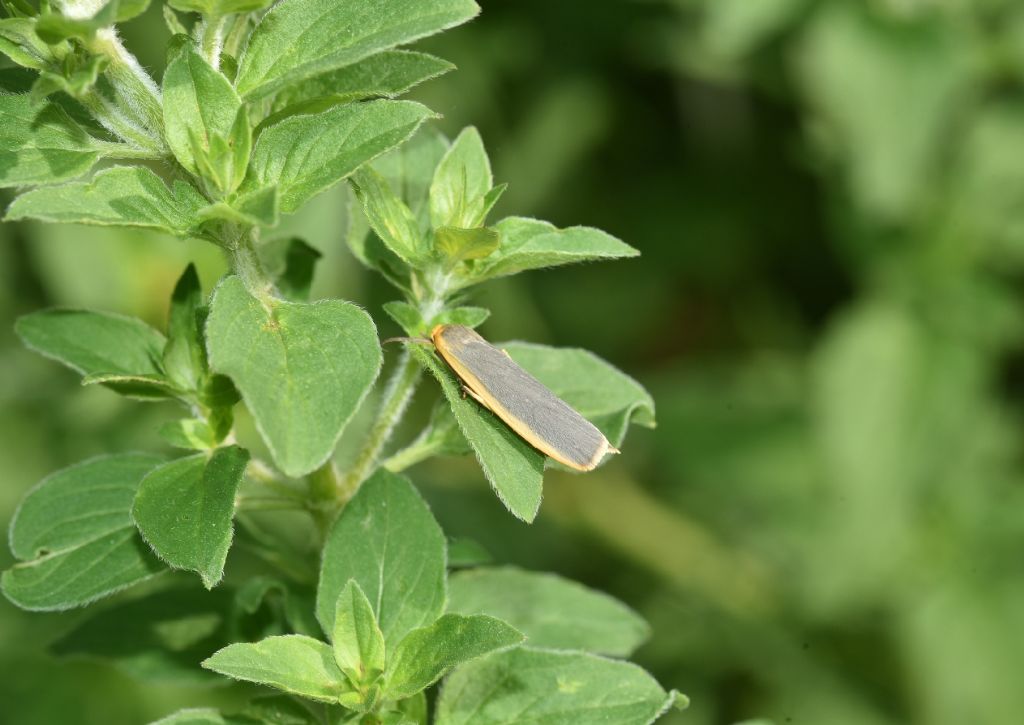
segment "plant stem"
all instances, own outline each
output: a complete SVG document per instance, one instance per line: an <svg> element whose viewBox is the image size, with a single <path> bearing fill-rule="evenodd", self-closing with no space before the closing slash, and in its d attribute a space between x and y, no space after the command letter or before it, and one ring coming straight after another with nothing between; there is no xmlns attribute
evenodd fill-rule
<svg viewBox="0 0 1024 725"><path fill-rule="evenodd" d="M229 249L232 268L241 280L248 291L265 305L268 305L275 292L275 285L266 272L256 250L257 229L251 228L239 234L234 243Z"/></svg>
<svg viewBox="0 0 1024 725"><path fill-rule="evenodd" d="M430 441L423 435L404 448L398 451L383 461L381 466L394 473L399 473L412 466L437 454L442 446L434 442Z"/></svg>
<svg viewBox="0 0 1024 725"><path fill-rule="evenodd" d="M401 417L413 393L422 373L421 368L408 351L404 351L388 384L375 421L370 431L366 442L357 460L341 482L338 491L338 501L343 505L354 495L377 461L379 455Z"/></svg>
<svg viewBox="0 0 1024 725"><path fill-rule="evenodd" d="M219 69L221 53L224 45L224 30L227 16L208 16L203 19L200 42L202 54L214 69Z"/></svg>
<svg viewBox="0 0 1024 725"><path fill-rule="evenodd" d="M166 151L162 133L163 123L162 101L159 88L133 55L124 47L115 29L111 27L99 30L88 44L88 51L108 58L108 66L104 72L114 91L117 109L122 117L118 125L133 127L126 138L148 149ZM109 108L101 109L110 116L113 109ZM123 135L121 130L112 128L118 135Z"/></svg>

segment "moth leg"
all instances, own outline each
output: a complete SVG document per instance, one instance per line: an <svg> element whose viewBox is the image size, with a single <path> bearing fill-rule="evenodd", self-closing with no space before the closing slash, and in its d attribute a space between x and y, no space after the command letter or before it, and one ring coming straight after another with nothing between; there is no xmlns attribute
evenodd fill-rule
<svg viewBox="0 0 1024 725"><path fill-rule="evenodd" d="M501 352L507 357L511 360L512 358L507 349L503 348L502 347Z"/></svg>

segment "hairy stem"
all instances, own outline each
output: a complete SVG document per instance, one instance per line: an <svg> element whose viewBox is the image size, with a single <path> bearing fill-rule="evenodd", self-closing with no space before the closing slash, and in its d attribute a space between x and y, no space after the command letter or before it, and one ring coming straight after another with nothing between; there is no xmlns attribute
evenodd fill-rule
<svg viewBox="0 0 1024 725"><path fill-rule="evenodd" d="M126 139L150 149L167 151L163 140L163 117L161 96L159 88L135 57L126 49L114 27L100 29L87 45L90 52L104 56L109 60L105 75L112 87L117 107L124 117L124 125L135 126ZM110 129L121 135L121 130ZM105 109L108 115L111 109Z"/></svg>
<svg viewBox="0 0 1024 725"><path fill-rule="evenodd" d="M200 41L201 52L213 68L219 70L221 54L224 46L224 32L227 16L207 17L202 21Z"/></svg>
<svg viewBox="0 0 1024 725"><path fill-rule="evenodd" d="M408 351L404 351L388 384L376 418L361 452L355 463L342 480L338 490L338 500L343 505L353 496L372 469L409 402L422 373L421 368Z"/></svg>
<svg viewBox="0 0 1024 725"><path fill-rule="evenodd" d="M275 286L265 269L256 249L257 236L258 232L254 227L239 234L233 244L228 248L231 264L234 271L242 281L248 292L266 305L275 294Z"/></svg>
<svg viewBox="0 0 1024 725"><path fill-rule="evenodd" d="M429 440L426 432L410 444L387 458L381 465L388 470L395 473L401 472L414 465L438 454L442 447L439 443Z"/></svg>

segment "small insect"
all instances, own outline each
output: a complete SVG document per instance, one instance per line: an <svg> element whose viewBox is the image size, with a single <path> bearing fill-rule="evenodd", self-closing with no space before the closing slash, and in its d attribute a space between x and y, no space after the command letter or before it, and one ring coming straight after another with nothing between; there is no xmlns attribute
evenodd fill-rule
<svg viewBox="0 0 1024 725"><path fill-rule="evenodd" d="M619 453L596 427L511 359L507 352L497 349L469 327L458 325L436 325L431 332L431 338L436 350L462 382L464 391L493 413L529 444L556 461L577 470L590 471L598 465L607 453Z"/></svg>

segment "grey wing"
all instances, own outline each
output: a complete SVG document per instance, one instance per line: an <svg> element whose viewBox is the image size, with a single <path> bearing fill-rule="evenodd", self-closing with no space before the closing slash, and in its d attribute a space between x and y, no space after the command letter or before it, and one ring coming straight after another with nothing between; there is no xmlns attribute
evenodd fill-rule
<svg viewBox="0 0 1024 725"><path fill-rule="evenodd" d="M605 441L604 435L580 414L557 396L504 353L483 340L467 342L460 351L460 360L480 381L491 395L514 417L526 424L540 439L544 440L567 459L581 466L590 464Z"/></svg>

